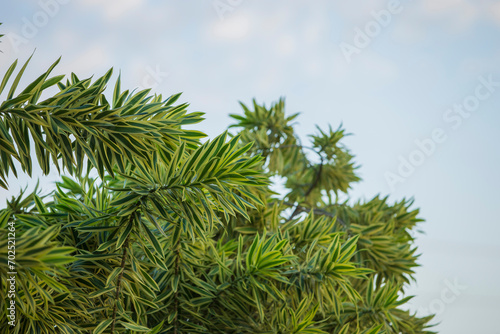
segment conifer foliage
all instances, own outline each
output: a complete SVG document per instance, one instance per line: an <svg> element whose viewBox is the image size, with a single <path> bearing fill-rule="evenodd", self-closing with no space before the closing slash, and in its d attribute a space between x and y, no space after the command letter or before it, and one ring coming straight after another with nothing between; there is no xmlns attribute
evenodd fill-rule
<svg viewBox="0 0 500 334"><path fill-rule="evenodd" d="M421 219L408 199L392 204L380 196L365 202L345 201L352 183L359 181L353 156L342 143L345 129L319 128L304 146L294 130L295 115L286 115L283 99L268 108L253 101L253 107L242 105L243 113L233 115L237 136L230 130L211 140L202 140L205 134L184 127L202 121L202 113L187 111L187 104L176 104L179 94L164 98L147 90L136 92L122 91L119 77L109 95L104 95L113 71L95 80L50 75L57 62L18 94L16 90L28 62L16 73L16 62L7 70L0 86L5 98L0 107L0 186L8 190L7 177L21 170L31 176L34 160L45 175L55 168L62 176L53 189L36 190L12 198L0 212L0 333L48 333L176 333L341 333L427 333L431 316L420 318L405 309L405 285L411 281L417 258L412 230ZM15 231L16 310L15 326L10 326L6 281L9 269L8 235ZM275 180L283 180L285 191L279 194L271 190Z"/></svg>

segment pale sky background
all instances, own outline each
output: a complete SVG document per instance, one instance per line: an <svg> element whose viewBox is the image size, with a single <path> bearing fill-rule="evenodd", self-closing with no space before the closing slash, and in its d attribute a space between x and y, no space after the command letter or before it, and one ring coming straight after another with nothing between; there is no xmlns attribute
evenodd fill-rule
<svg viewBox="0 0 500 334"><path fill-rule="evenodd" d="M356 156L363 182L356 184L351 193L353 198L370 198L379 193L390 196L391 201L412 196L426 221L419 226L426 233L418 236L422 267L417 269L416 283L408 291L417 295L410 307L422 313L435 312L440 323L435 329L444 334L499 333L498 320L500 313L500 254L498 209L500 201L500 130L500 72L500 2L487 0L428 0L401 2L396 13L385 18L390 22L380 29L372 14L390 8L391 1L293 1L222 0L162 1L128 0L87 1L67 0L15 1L0 0L0 33L6 34L0 45L0 76L16 58L24 62L36 48L24 82L34 79L61 55L63 60L54 73L67 74L73 71L80 77L103 74L111 67L122 71L122 87L154 86L154 91L167 95L184 91L181 100L189 102L191 111L206 111L206 120L199 127L213 138L231 123L228 113L240 113L239 100L249 104L254 97L268 105L284 95L288 113L300 112L298 130L303 137L314 131L314 124L338 126L341 121L353 135L344 140ZM446 139L436 144L435 150L401 182L391 188L386 179L387 172L397 174L401 159L421 159L416 141L431 138L434 129L440 129ZM39 173L31 181L28 177L10 178L10 191L0 190L1 208L7 197L18 193L21 186L33 185L40 176L42 186L50 188L57 175L42 177ZM367 27L372 35L348 62L339 45L353 44ZM451 118L447 110L465 101L474 110L465 118ZM492 81L492 86L478 88L482 101L474 98L481 80Z"/></svg>

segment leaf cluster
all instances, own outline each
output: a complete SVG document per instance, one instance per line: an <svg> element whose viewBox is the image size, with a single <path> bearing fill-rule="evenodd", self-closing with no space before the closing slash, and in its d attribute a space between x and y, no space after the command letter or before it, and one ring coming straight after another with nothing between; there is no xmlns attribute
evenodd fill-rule
<svg viewBox="0 0 500 334"><path fill-rule="evenodd" d="M294 131L293 121L298 115L286 116L283 99L267 108L254 102L253 110L242 104L244 115L234 115L239 134L224 133L212 140L198 141L204 134L182 127L201 120L201 113L187 113L187 104L175 105L178 94L163 100L161 96L149 96L148 90L135 93L121 90L119 77L115 83L110 104L104 94L112 71L95 80L81 80L73 73L65 83L62 76L49 77L57 62L19 94L15 90L27 64L17 74L0 109L0 174L3 188L10 172L16 174L15 161L29 174L34 156L46 175L52 167L66 172L50 194L42 197L38 190L12 198L0 212L0 274L3 283L7 272L7 235L15 226L18 318L13 333L53 333L56 325L60 333L180 333L333 333L338 334L427 333L432 316L420 318L404 309L404 305L412 297L404 295L404 287L411 279L417 258L411 232L420 220L410 200L389 204L386 198L377 197L367 202L338 203L339 192L347 194L353 182L359 181L353 156L342 143L344 129L322 131L310 137L310 146L303 145ZM287 191L280 195L270 190L272 176L283 178ZM6 289L2 287L0 294L0 322L6 323ZM15 62L7 71L0 88L4 91L16 66ZM46 99L49 88L58 90ZM8 326L1 326L0 333L7 333Z"/></svg>

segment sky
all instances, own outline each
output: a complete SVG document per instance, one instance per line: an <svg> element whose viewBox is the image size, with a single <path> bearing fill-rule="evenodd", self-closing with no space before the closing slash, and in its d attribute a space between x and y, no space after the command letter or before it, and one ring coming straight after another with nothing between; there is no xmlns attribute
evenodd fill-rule
<svg viewBox="0 0 500 334"><path fill-rule="evenodd" d="M337 127L341 122L351 135L344 142L355 155L363 181L354 185L349 197L367 200L378 194L389 197L390 201L413 197L423 219L417 241L421 255L415 283L407 290L416 296L409 306L420 314L436 313L437 329L442 334L499 333L497 318L500 313L500 286L497 279L500 273L500 228L497 210L500 200L500 152L498 146L500 139L500 2L491 0L349 1L248 0L162 1L130 0L40 0L12 1L0 0L0 33L5 34L0 45L0 76L16 58L23 62L35 51L22 84L33 80L62 55L56 74L76 73L80 78L103 75L111 66L122 75L122 88L146 87L166 96L183 91L181 102L190 102L190 111L205 111L206 120L197 127L213 138L233 122L227 114L241 112L238 102L250 103L253 98L267 105L285 96L287 113L301 112L296 129L305 141L316 125ZM0 190L0 203L18 193L21 187L33 187L37 179L47 190L58 178L57 173L43 177L38 169L31 179L24 175L17 180L11 177L9 191Z"/></svg>

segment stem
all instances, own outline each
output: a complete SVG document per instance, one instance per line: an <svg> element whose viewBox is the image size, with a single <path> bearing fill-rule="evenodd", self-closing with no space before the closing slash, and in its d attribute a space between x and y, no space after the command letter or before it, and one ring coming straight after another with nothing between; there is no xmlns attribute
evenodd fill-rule
<svg viewBox="0 0 500 334"><path fill-rule="evenodd" d="M319 155L320 153L315 149L312 147L301 145L293 144L289 144L291 145L281 145L277 147L274 148L276 149L293 148L299 148L306 149L310 150Z"/></svg>
<svg viewBox="0 0 500 334"><path fill-rule="evenodd" d="M126 261L128 246L128 237L123 244L122 259L120 267L121 269L120 273L117 279L117 282L115 296L115 305L114 305L112 318L111 333L113 334L114 332L116 321L118 302L122 278L123 276Z"/></svg>
<svg viewBox="0 0 500 334"><path fill-rule="evenodd" d="M350 323L354 321L358 321L357 322L359 326L359 319L365 315L366 314L373 313L373 310L361 310L351 319L346 321L346 322L341 323L340 325L344 325Z"/></svg>
<svg viewBox="0 0 500 334"><path fill-rule="evenodd" d="M317 185L319 181L322 172L323 166L323 158L321 158L321 162L312 184L310 186L306 192L304 196L304 199L308 198L307 197ZM289 217L287 221L291 221L300 211L300 206L298 203L297 205L291 216Z"/></svg>
<svg viewBox="0 0 500 334"><path fill-rule="evenodd" d="M174 323L174 334L178 334L178 315L179 301L178 296L179 286L177 286L177 290L174 294L175 303L174 304L174 310L175 314ZM174 277L178 276L179 272L180 256L179 257L180 252L179 250L180 242L180 237L177 243L175 252L176 254L175 266L175 270Z"/></svg>
<svg viewBox="0 0 500 334"><path fill-rule="evenodd" d="M299 211L299 213L302 212L310 213L309 212L313 211L314 214L321 215L333 218L337 218L336 219L339 223L345 227L347 227L347 224L340 218L336 215L332 214L332 213L322 209L305 207L299 204L295 204L291 202L281 202L285 205L293 207L294 205Z"/></svg>

